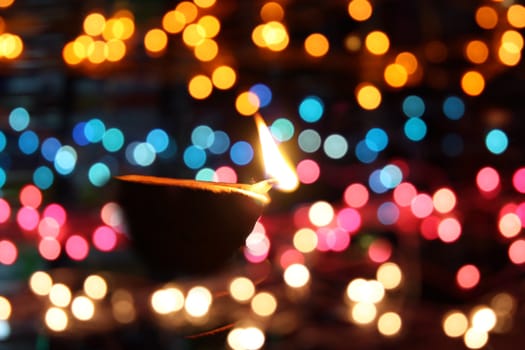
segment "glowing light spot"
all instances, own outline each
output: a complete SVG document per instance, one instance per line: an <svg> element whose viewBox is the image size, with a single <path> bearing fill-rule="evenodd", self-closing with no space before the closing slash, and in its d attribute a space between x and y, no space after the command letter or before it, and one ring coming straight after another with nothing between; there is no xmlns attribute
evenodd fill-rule
<svg viewBox="0 0 525 350"><path fill-rule="evenodd" d="M196 58L200 61L204 62L208 62L214 59L217 55L219 51L219 47L216 41L207 38L203 40L199 44L195 46L194 50L194 54Z"/></svg>
<svg viewBox="0 0 525 350"><path fill-rule="evenodd" d="M121 130L116 128L110 128L103 133L102 140L102 144L104 148L109 152L116 152L120 150L123 146L124 142L124 136Z"/></svg>
<svg viewBox="0 0 525 350"><path fill-rule="evenodd" d="M356 278L351 281L347 286L346 291L346 296L352 301L359 303L372 304L380 302L384 297L385 293L383 285L379 281L375 280L367 280L360 278Z"/></svg>
<svg viewBox="0 0 525 350"><path fill-rule="evenodd" d="M364 325L369 324L375 320L377 313L377 308L374 303L358 302L352 306L351 311L351 317L354 322L358 324Z"/></svg>
<svg viewBox="0 0 525 350"><path fill-rule="evenodd" d="M381 55L385 54L388 50L390 46L390 41L388 37L384 32L378 31L372 31L366 36L365 41L365 46L369 52L375 55Z"/></svg>
<svg viewBox="0 0 525 350"><path fill-rule="evenodd" d="M285 118L278 118L270 125L270 130L275 139L280 142L284 142L289 140L293 137L294 133L294 125L289 119Z"/></svg>
<svg viewBox="0 0 525 350"><path fill-rule="evenodd" d="M283 19L284 15L284 10L280 4L276 2L270 1L271 2L266 2L262 7L260 11L260 15L261 19L265 22L274 21L280 21Z"/></svg>
<svg viewBox="0 0 525 350"><path fill-rule="evenodd" d="M266 47L273 51L282 51L287 47L289 42L289 38L287 30L285 26L281 22L275 21L270 21L263 25L261 33L262 38Z"/></svg>
<svg viewBox="0 0 525 350"><path fill-rule="evenodd" d="M183 158L185 165L191 169L197 169L201 167L205 164L206 160L206 154L204 150L198 147L191 145L185 149L183 154Z"/></svg>
<svg viewBox="0 0 525 350"><path fill-rule="evenodd" d="M56 220L56 222L60 225L58 226L63 226L65 223L67 219L67 215L65 210L60 204L52 203L47 206L46 207L43 212L43 217L50 217Z"/></svg>
<svg viewBox="0 0 525 350"><path fill-rule="evenodd" d="M407 207L411 205L412 201L417 194L417 190L416 190L415 186L410 183L406 182L402 182L394 189L393 194L394 201L401 207Z"/></svg>
<svg viewBox="0 0 525 350"><path fill-rule="evenodd" d="M105 226L98 226L94 231L92 236L92 240L95 247L99 250L104 252L108 252L112 250L116 247L117 241L117 237L115 231L111 227Z"/></svg>
<svg viewBox="0 0 525 350"><path fill-rule="evenodd" d="M238 302L243 303L248 301L254 296L255 292L255 286L253 282L249 278L243 277L237 277L230 282L229 287L229 291L232 298Z"/></svg>
<svg viewBox="0 0 525 350"><path fill-rule="evenodd" d="M476 96L480 95L483 91L485 87L485 80L482 74L476 71L468 71L464 73L461 79L461 86L463 91L468 95L472 96Z"/></svg>
<svg viewBox="0 0 525 350"><path fill-rule="evenodd" d="M380 170L379 176L380 182L381 180L382 185L388 189L392 189L396 187L401 183L403 176L400 168L396 165L388 164Z"/></svg>
<svg viewBox="0 0 525 350"><path fill-rule="evenodd" d="M165 50L167 46L168 40L167 34L161 29L156 28L148 31L144 38L144 45L147 51L151 53L157 54Z"/></svg>
<svg viewBox="0 0 525 350"><path fill-rule="evenodd" d="M524 28L525 26L525 6L524 6L520 4L514 4L510 6L509 7L507 11L507 20L510 25L516 28Z"/></svg>
<svg viewBox="0 0 525 350"><path fill-rule="evenodd" d="M324 112L324 103L319 97L315 96L309 96L304 98L300 104L298 112L300 116L305 122L310 123L314 123L320 120Z"/></svg>
<svg viewBox="0 0 525 350"><path fill-rule="evenodd" d="M181 290L175 287L170 287L157 290L151 295L150 303L155 312L164 315L182 310L184 306L185 300L184 296Z"/></svg>
<svg viewBox="0 0 525 350"><path fill-rule="evenodd" d="M461 223L455 218L450 217L442 220L439 224L437 228L438 232L438 236L443 242L447 243L451 243L456 241L460 237L462 230Z"/></svg>
<svg viewBox="0 0 525 350"><path fill-rule="evenodd" d="M11 327L9 322L5 320L0 320L0 341L2 341L8 339L11 334Z"/></svg>
<svg viewBox="0 0 525 350"><path fill-rule="evenodd" d="M404 86L408 80L408 73L405 68L402 64L393 63L388 65L387 65L384 71L384 79L386 83L392 87L397 88Z"/></svg>
<svg viewBox="0 0 525 350"><path fill-rule="evenodd" d="M426 136L427 132L427 128L426 123L422 120L418 118L411 118L405 122L404 127L404 132L406 137L410 140L415 142L420 141Z"/></svg>
<svg viewBox="0 0 525 350"><path fill-rule="evenodd" d="M184 306L185 310L190 316L195 317L201 317L207 314L212 303L212 295L210 291L206 287L200 286L195 286L188 291L185 302Z"/></svg>
<svg viewBox="0 0 525 350"><path fill-rule="evenodd" d="M262 348L265 342L265 337L263 332L259 328L255 327L247 327L245 328L234 328L228 333L227 340L228 345L234 350L257 350Z"/></svg>
<svg viewBox="0 0 525 350"><path fill-rule="evenodd" d="M518 168L514 173L512 178L512 182L514 189L520 193L525 193L525 168Z"/></svg>
<svg viewBox="0 0 525 350"><path fill-rule="evenodd" d="M337 134L333 134L328 136L325 140L323 144L323 150L328 157L332 159L339 159L343 158L346 154L348 150L348 144L346 140L342 135Z"/></svg>
<svg viewBox="0 0 525 350"><path fill-rule="evenodd" d="M390 242L384 239L375 239L370 245L368 249L368 255L370 259L374 262L378 263L382 263L386 261L391 258L392 252L392 246Z"/></svg>
<svg viewBox="0 0 525 350"><path fill-rule="evenodd" d="M447 118L454 120L458 120L462 118L464 114L465 110L465 106L463 100L458 97L454 96L450 96L445 99L443 106L443 111Z"/></svg>
<svg viewBox="0 0 525 350"><path fill-rule="evenodd" d="M306 129L301 132L298 136L298 140L299 146L301 150L307 153L313 153L317 151L321 146L321 142L322 144L321 138L319 134L316 130L310 129Z"/></svg>
<svg viewBox="0 0 525 350"><path fill-rule="evenodd" d="M12 309L11 304L8 299L2 296L0 296L0 320L4 321L9 319L11 315Z"/></svg>
<svg viewBox="0 0 525 350"><path fill-rule="evenodd" d="M21 152L27 155L29 155L35 153L38 148L39 144L39 140L38 135L34 132L30 130L24 130L20 135L18 141L18 145Z"/></svg>
<svg viewBox="0 0 525 350"><path fill-rule="evenodd" d="M62 175L67 175L73 172L76 165L77 159L77 153L73 147L65 145L61 147L57 152L54 161L54 165L57 172Z"/></svg>
<svg viewBox="0 0 525 350"><path fill-rule="evenodd" d="M372 191L376 193L384 193L389 190L382 182L381 179L381 170L379 169L375 169L370 175L368 181L369 186Z"/></svg>
<svg viewBox="0 0 525 350"><path fill-rule="evenodd" d="M21 107L17 107L12 110L9 115L9 124L13 130L18 132L22 131L28 127L30 121L30 117L28 112L25 108Z"/></svg>
<svg viewBox="0 0 525 350"><path fill-rule="evenodd" d="M182 33L182 37L183 41L187 46L192 47L196 47L202 44L206 39L206 32L204 27L199 24L195 23L187 26Z"/></svg>
<svg viewBox="0 0 525 350"><path fill-rule="evenodd" d="M345 190L343 196L344 202L349 206L355 208L360 208L364 206L368 201L369 197L369 193L367 187L360 183L353 183L348 186Z"/></svg>
<svg viewBox="0 0 525 350"><path fill-rule="evenodd" d="M442 320L442 326L445 334L449 337L455 338L460 337L464 335L468 328L469 323L468 319L465 314L460 311L454 310L447 312L444 316Z"/></svg>
<svg viewBox="0 0 525 350"><path fill-rule="evenodd" d="M508 145L508 138L505 132L501 130L497 129L492 129L486 136L485 140L485 144L487 148L491 153L496 154L501 154L507 149Z"/></svg>
<svg viewBox="0 0 525 350"><path fill-rule="evenodd" d="M396 204L395 204L391 202L385 202L380 205L377 210L377 216L379 221L384 225L391 225L397 222L399 217L399 209Z"/></svg>
<svg viewBox="0 0 525 350"><path fill-rule="evenodd" d="M96 36L101 35L104 30L106 23L106 19L102 14L95 12L88 14L85 18L83 22L83 28L85 33L91 36Z"/></svg>
<svg viewBox="0 0 525 350"><path fill-rule="evenodd" d="M287 285L293 288L299 288L305 286L309 282L310 278L310 273L306 266L299 264L292 264L286 268L284 272L283 278Z"/></svg>
<svg viewBox="0 0 525 350"><path fill-rule="evenodd" d="M296 167L298 177L300 182L304 184L311 184L315 182L319 179L320 173L320 166L314 160L306 159L301 161L297 165L297 169Z"/></svg>
<svg viewBox="0 0 525 350"><path fill-rule="evenodd" d="M387 336L393 336L397 335L400 331L402 326L402 319L397 313L393 312L386 312L379 317L377 325L378 330L382 335Z"/></svg>
<svg viewBox="0 0 525 350"><path fill-rule="evenodd" d="M295 232L293 239L293 244L295 248L300 252L305 253L309 253L315 250L318 243L318 239L316 233L312 229L306 228L301 228Z"/></svg>
<svg viewBox="0 0 525 350"><path fill-rule="evenodd" d="M416 71L418 67L418 61L416 57L413 53L409 52L402 52L397 55L395 59L395 63L402 65L405 69L408 74L414 74Z"/></svg>
<svg viewBox="0 0 525 350"><path fill-rule="evenodd" d="M413 215L419 218L424 218L430 215L434 209L432 197L424 193L415 195L412 200L410 205Z"/></svg>
<svg viewBox="0 0 525 350"><path fill-rule="evenodd" d="M102 141L106 128L104 122L99 119L95 118L90 120L85 124L84 129L84 133L85 137L88 141L92 143L96 143Z"/></svg>
<svg viewBox="0 0 525 350"><path fill-rule="evenodd" d="M29 284L30 288L34 294L41 296L47 296L50 292L52 285L53 287L53 282L51 276L47 273L43 271L36 271L30 276L29 280Z"/></svg>
<svg viewBox="0 0 525 350"><path fill-rule="evenodd" d="M519 239L510 244L510 245L508 249L508 255L511 262L517 265L525 263L525 240L523 239Z"/></svg>
<svg viewBox="0 0 525 350"><path fill-rule="evenodd" d="M277 300L271 293L267 292L260 292L255 295L251 301L250 305L253 312L258 315L262 317L267 317L273 315L277 307Z"/></svg>
<svg viewBox="0 0 525 350"><path fill-rule="evenodd" d="M0 243L0 263L6 265L10 265L14 264L18 256L18 251L16 246L9 240L1 240Z"/></svg>
<svg viewBox="0 0 525 350"><path fill-rule="evenodd" d="M67 255L72 259L77 261L81 261L85 259L88 255L89 251L89 244L87 240L81 236L77 235L71 235L67 240L65 246L65 250Z"/></svg>
<svg viewBox="0 0 525 350"><path fill-rule="evenodd" d="M249 116L255 114L258 110L260 106L260 102L258 97L254 92L246 91L248 92L243 92L237 96L235 103L236 110L243 116Z"/></svg>
<svg viewBox="0 0 525 350"><path fill-rule="evenodd" d="M230 139L228 135L224 131L216 130L213 134L213 143L210 145L208 150L213 154L222 154L227 151L230 145Z"/></svg>
<svg viewBox="0 0 525 350"><path fill-rule="evenodd" d="M108 287L106 282L104 278L98 275L89 275L84 281L83 285L83 289L87 296L93 299L97 300L101 300L106 296Z"/></svg>
<svg viewBox="0 0 525 350"><path fill-rule="evenodd" d="M55 238L59 235L60 231L60 227L58 223L54 218L50 217L43 217L40 221L38 227L38 232L41 237L50 237Z"/></svg>
<svg viewBox="0 0 525 350"><path fill-rule="evenodd" d="M384 150L387 146L389 141L387 133L383 129L379 128L371 128L367 133L365 137L365 142L367 147L371 150L375 152L379 152Z"/></svg>
<svg viewBox="0 0 525 350"><path fill-rule="evenodd" d="M319 227L328 225L334 218L334 210L331 204L325 201L317 201L311 205L308 215L311 223Z"/></svg>
<svg viewBox="0 0 525 350"><path fill-rule="evenodd" d="M412 118L417 118L421 117L424 113L426 108L423 100L421 97L414 95L410 95L403 100L402 107L403 112L407 117Z"/></svg>
<svg viewBox="0 0 525 350"><path fill-rule="evenodd" d="M497 320L495 312L490 308L485 306L481 306L475 310L471 317L471 325L472 329L483 332L489 332L495 327Z"/></svg>
<svg viewBox="0 0 525 350"><path fill-rule="evenodd" d="M392 262L385 262L379 266L376 272L376 277L378 281L382 284L384 288L388 290L392 290L398 288L402 281L403 277L402 272L400 268L396 263Z"/></svg>
<svg viewBox="0 0 525 350"><path fill-rule="evenodd" d="M363 109L368 110L372 110L376 109L380 105L382 98L381 93L378 88L371 84L367 83L363 83L358 86L355 91L356 98L358 103Z"/></svg>
<svg viewBox="0 0 525 350"><path fill-rule="evenodd" d="M51 237L45 237L41 239L38 245L38 250L40 254L44 259L52 261L57 259L61 252L61 246L59 242L55 238Z"/></svg>
<svg viewBox="0 0 525 350"><path fill-rule="evenodd" d="M9 204L4 198L0 198L0 223L5 223L9 218L11 214L11 208Z"/></svg>
<svg viewBox="0 0 525 350"><path fill-rule="evenodd" d="M495 190L499 187L500 181L500 177L498 172L494 168L490 167L484 167L478 171L476 178L476 183L480 191L487 192L491 192Z"/></svg>
<svg viewBox="0 0 525 350"><path fill-rule="evenodd" d="M46 311L45 318L45 322L47 327L51 330L57 332L62 332L67 328L69 320L67 315L65 311L59 308L55 307L51 307Z"/></svg>
<svg viewBox="0 0 525 350"><path fill-rule="evenodd" d="M93 318L95 311L95 306L92 300L84 296L78 296L73 299L71 306L71 309L73 316L82 321L87 321Z"/></svg>
<svg viewBox="0 0 525 350"><path fill-rule="evenodd" d="M235 183L239 180L237 174L233 168L227 166L223 166L216 169L216 170L213 177L213 181L229 183Z"/></svg>
<svg viewBox="0 0 525 350"><path fill-rule="evenodd" d="M495 28L498 22L498 15L495 9L489 6L481 6L476 10L475 17L476 22L482 29L491 29Z"/></svg>
<svg viewBox="0 0 525 350"><path fill-rule="evenodd" d="M209 15L204 15L198 20L197 24L204 29L206 39L207 38L214 38L219 32L221 27L221 23L220 22L215 16Z"/></svg>
<svg viewBox="0 0 525 350"><path fill-rule="evenodd" d="M239 141L234 143L230 149L230 157L235 164L240 165L246 165L250 163L253 159L254 153L252 146L248 142L244 141Z"/></svg>
<svg viewBox="0 0 525 350"><path fill-rule="evenodd" d="M16 219L18 224L23 230L30 231L34 230L38 225L40 217L39 213L35 208L27 207L23 207L18 210Z"/></svg>
<svg viewBox="0 0 525 350"><path fill-rule="evenodd" d="M489 50L487 46L483 41L477 40L472 40L466 45L465 50L465 55L471 62L476 64L480 64L484 63L487 59L489 54Z"/></svg>
<svg viewBox="0 0 525 350"><path fill-rule="evenodd" d="M151 165L155 161L156 157L156 153L154 147L150 144L146 142L141 142L133 145L132 152L132 157L134 164L144 167Z"/></svg>
<svg viewBox="0 0 525 350"><path fill-rule="evenodd" d="M49 299L51 303L55 306L60 307L65 307L69 305L72 296L69 287L64 284L60 283L55 283L51 288L49 292Z"/></svg>
<svg viewBox="0 0 525 350"><path fill-rule="evenodd" d="M184 14L179 11L173 10L166 12L162 19L162 28L167 32L171 34L175 34L181 32L184 28L186 21Z"/></svg>
<svg viewBox="0 0 525 350"><path fill-rule="evenodd" d="M456 204L456 197L453 191L448 188L440 188L434 193L433 198L433 202L435 210L440 213L448 213L453 210Z"/></svg>
<svg viewBox="0 0 525 350"><path fill-rule="evenodd" d="M521 231L522 227L522 223L520 218L517 214L513 213L507 213L500 218L498 224L498 228L502 236L508 238L512 238L518 235Z"/></svg>
<svg viewBox="0 0 525 350"><path fill-rule="evenodd" d="M329 48L329 42L327 38L323 34L317 33L313 33L308 36L305 40L304 45L305 50L310 56L317 57L321 57L325 56L328 52Z"/></svg>
<svg viewBox="0 0 525 350"><path fill-rule="evenodd" d="M467 264L462 266L456 273L456 282L460 288L465 289L471 289L477 286L480 280L480 274L479 270L476 266L471 264Z"/></svg>
<svg viewBox="0 0 525 350"><path fill-rule="evenodd" d="M117 322L125 324L133 322L136 318L136 310L134 306L133 297L128 291L122 289L118 289L113 292L111 300L112 304L112 312L113 316Z"/></svg>
<svg viewBox="0 0 525 350"><path fill-rule="evenodd" d="M348 13L353 20L360 21L365 21L371 17L373 9L371 3L367 0L351 0L348 4L347 9Z"/></svg>
<svg viewBox="0 0 525 350"><path fill-rule="evenodd" d="M211 94L213 87L211 80L207 76L203 75L197 75L192 78L188 84L188 90L191 96L196 99L201 100L207 98Z"/></svg>
<svg viewBox="0 0 525 350"><path fill-rule="evenodd" d="M93 185L97 187L101 187L105 185L109 181L111 177L111 173L109 168L105 163L97 162L90 167L88 172L88 176L89 180Z"/></svg>
<svg viewBox="0 0 525 350"><path fill-rule="evenodd" d="M270 247L270 241L263 231L262 231L256 223L256 226L252 232L248 236L245 243L246 247L245 246L244 254L247 260L253 263L257 263L261 262L265 260L268 254Z"/></svg>

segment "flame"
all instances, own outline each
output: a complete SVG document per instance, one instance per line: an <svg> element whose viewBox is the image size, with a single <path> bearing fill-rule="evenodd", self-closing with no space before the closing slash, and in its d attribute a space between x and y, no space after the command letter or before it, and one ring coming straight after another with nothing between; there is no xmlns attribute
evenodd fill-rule
<svg viewBox="0 0 525 350"><path fill-rule="evenodd" d="M286 192L294 191L299 185L298 177L293 167L290 163L279 150L268 128L261 115L257 113L254 116L259 135L266 175L274 180L276 188Z"/></svg>

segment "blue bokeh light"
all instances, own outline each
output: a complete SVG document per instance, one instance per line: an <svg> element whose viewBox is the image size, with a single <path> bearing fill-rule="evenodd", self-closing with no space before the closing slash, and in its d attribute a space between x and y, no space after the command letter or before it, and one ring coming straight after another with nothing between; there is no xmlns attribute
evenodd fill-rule
<svg viewBox="0 0 525 350"><path fill-rule="evenodd" d="M378 152L371 150L367 145L365 141L366 140L363 140L358 142L355 149L355 154L358 160L363 163L368 164L373 162L377 159L378 153Z"/></svg>
<svg viewBox="0 0 525 350"><path fill-rule="evenodd" d="M190 145L184 150L183 157L184 162L187 167L191 169L198 169L202 167L206 162L207 158L205 151L201 148L194 145Z"/></svg>
<svg viewBox="0 0 525 350"><path fill-rule="evenodd" d="M30 117L28 112L25 108L21 107L17 107L12 110L9 115L9 123L12 129L19 132L22 131L28 127L30 121Z"/></svg>
<svg viewBox="0 0 525 350"><path fill-rule="evenodd" d="M168 134L163 129L157 128L152 130L148 133L148 134L146 138L146 142L152 145L156 152L160 153L164 151L168 148L170 139L169 138Z"/></svg>
<svg viewBox="0 0 525 350"><path fill-rule="evenodd" d="M105 131L102 138L102 144L104 148L109 152L117 152L123 147L124 143L124 134L120 129L116 128L110 128Z"/></svg>
<svg viewBox="0 0 525 350"><path fill-rule="evenodd" d="M380 172L380 180L383 185L384 186L389 189L392 189L399 185L403 179L403 175L401 170L398 166L391 164L387 164Z"/></svg>
<svg viewBox="0 0 525 350"><path fill-rule="evenodd" d="M7 144L7 140L4 133L0 130L0 152L2 152L5 148Z"/></svg>
<svg viewBox="0 0 525 350"><path fill-rule="evenodd" d="M486 135L485 142L487 148L491 153L496 154L501 154L507 149L508 145L508 138L505 132L499 129L493 129Z"/></svg>
<svg viewBox="0 0 525 350"><path fill-rule="evenodd" d="M368 148L373 151L378 152L383 151L387 146L389 141L387 133L383 129L379 128L371 128L367 133L365 137L365 141Z"/></svg>
<svg viewBox="0 0 525 350"><path fill-rule="evenodd" d="M280 142L284 142L289 140L293 137L295 130L293 123L289 119L285 118L278 118L270 125L270 130L275 139Z"/></svg>
<svg viewBox="0 0 525 350"><path fill-rule="evenodd" d="M206 149L210 147L213 143L214 132L209 126L205 125L199 125L193 129L191 134L191 138L193 145L202 149Z"/></svg>
<svg viewBox="0 0 525 350"><path fill-rule="evenodd" d="M152 145L146 142L141 142L136 144L133 150L132 154L135 164L144 167L146 167L150 165L154 162L156 158L156 154L155 150Z"/></svg>
<svg viewBox="0 0 525 350"><path fill-rule="evenodd" d="M36 186L42 190L45 190L51 187L54 181L54 175L52 171L49 167L45 166L41 166L37 168L36 168L34 172L33 173L33 182Z"/></svg>
<svg viewBox="0 0 525 350"><path fill-rule="evenodd" d="M201 168L197 173L195 177L196 180L203 181L213 181L215 175L215 171L213 169L209 168Z"/></svg>
<svg viewBox="0 0 525 350"><path fill-rule="evenodd" d="M108 182L111 177L111 172L108 166L101 162L97 162L90 167L88 172L88 176L89 180L94 186L98 187L102 187Z"/></svg>
<svg viewBox="0 0 525 350"><path fill-rule="evenodd" d="M465 110L465 105L462 99L456 96L450 96L445 99L443 106L443 112L447 118L453 120L457 120L462 118L464 114Z"/></svg>
<svg viewBox="0 0 525 350"><path fill-rule="evenodd" d="M41 153L42 155L46 160L51 162L54 161L56 154L62 145L61 142L57 139L53 137L49 137L42 142L41 147Z"/></svg>
<svg viewBox="0 0 525 350"><path fill-rule="evenodd" d="M302 119L308 123L312 123L316 122L321 119L324 112L324 103L319 97L315 96L308 96L302 100L299 106L299 114Z"/></svg>
<svg viewBox="0 0 525 350"><path fill-rule="evenodd" d="M37 134L31 130L26 130L20 134L18 141L18 145L21 152L27 155L34 154L32 153L36 152L39 146L39 139Z"/></svg>
<svg viewBox="0 0 525 350"><path fill-rule="evenodd" d="M337 134L333 134L328 136L325 140L323 144L323 149L325 153L329 158L334 159L339 159L343 158L346 154L348 150L348 144L346 140L342 135Z"/></svg>
<svg viewBox="0 0 525 350"><path fill-rule="evenodd" d="M238 165L245 165L249 164L252 160L254 155L254 151L252 147L248 142L244 141L238 141L231 146L230 153L230 157L233 162Z"/></svg>
<svg viewBox="0 0 525 350"><path fill-rule="evenodd" d="M0 188L2 188L5 184L7 177L7 175L4 169L0 167Z"/></svg>
<svg viewBox="0 0 525 350"><path fill-rule="evenodd" d="M72 131L72 136L75 143L80 146L85 146L89 144L91 142L86 138L85 134L85 130L86 122L81 122L77 123L74 127Z"/></svg>
<svg viewBox="0 0 525 350"><path fill-rule="evenodd" d="M378 207L377 212L377 217L380 222L384 225L391 225L397 222L400 213L399 209L395 203L388 201L383 203Z"/></svg>
<svg viewBox="0 0 525 350"><path fill-rule="evenodd" d="M221 154L225 153L228 149L230 145L230 139L228 135L228 134L223 131L219 130L215 130L213 134L213 138L210 134L210 136L213 140L209 148L209 151L214 154Z"/></svg>
<svg viewBox="0 0 525 350"><path fill-rule="evenodd" d="M407 117L412 118L416 117L417 118L421 117L425 111L425 104L422 98L418 96L414 95L410 95L405 98L402 104L402 108L403 112Z"/></svg>
<svg viewBox="0 0 525 350"><path fill-rule="evenodd" d="M271 103L272 99L272 94L271 90L267 85L260 83L254 85L248 90L251 92L257 95L259 99L260 104L260 108L265 107Z"/></svg>
<svg viewBox="0 0 525 350"><path fill-rule="evenodd" d="M389 189L382 183L381 178L381 171L380 169L376 169L370 174L368 182L370 189L374 192L380 194L385 192Z"/></svg>
<svg viewBox="0 0 525 350"><path fill-rule="evenodd" d="M425 137L427 132L427 128L426 124L422 119L416 118L411 118L405 122L404 127L404 132L407 138L412 141L421 141Z"/></svg>
<svg viewBox="0 0 525 350"><path fill-rule="evenodd" d="M92 143L96 143L101 141L104 135L106 129L105 125L103 121L97 118L93 118L86 123L84 127L84 135L87 140Z"/></svg>
<svg viewBox="0 0 525 350"><path fill-rule="evenodd" d="M75 149L70 146L66 145L61 147L57 152L54 161L54 165L57 172L62 175L67 175L73 172L75 168L77 161L77 153Z"/></svg>

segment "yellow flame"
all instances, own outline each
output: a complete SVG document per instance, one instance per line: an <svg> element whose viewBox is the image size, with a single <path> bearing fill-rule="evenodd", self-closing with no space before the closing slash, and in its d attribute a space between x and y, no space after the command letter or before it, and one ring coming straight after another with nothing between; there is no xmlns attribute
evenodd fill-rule
<svg viewBox="0 0 525 350"><path fill-rule="evenodd" d="M262 150L262 154L265 167L265 171L267 176L275 180L275 187L280 190L288 192L294 191L298 187L299 183L298 178L293 166L286 160L284 156L279 150L265 122L260 114L256 113L254 116L258 131Z"/></svg>

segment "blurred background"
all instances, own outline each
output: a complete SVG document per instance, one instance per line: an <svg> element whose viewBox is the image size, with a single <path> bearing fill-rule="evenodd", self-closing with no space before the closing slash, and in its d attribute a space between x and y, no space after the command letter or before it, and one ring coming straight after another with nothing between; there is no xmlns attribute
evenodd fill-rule
<svg viewBox="0 0 525 350"><path fill-rule="evenodd" d="M0 348L11 349L291 349L401 349L514 349L523 341L524 307L525 220L524 97L523 37L525 6L519 1L267 0L120 1L0 0ZM166 282L154 279L132 246L113 176L132 174L248 184L267 178L254 114L258 113L269 128L273 140L297 177L298 187L270 190L271 200L233 259L206 276L183 275Z"/></svg>

